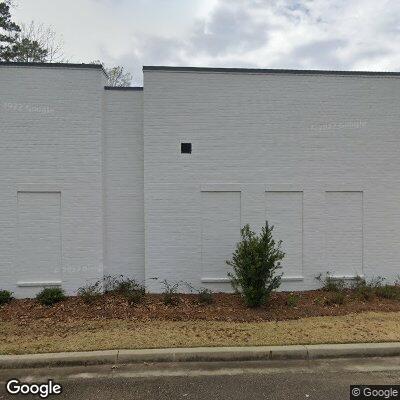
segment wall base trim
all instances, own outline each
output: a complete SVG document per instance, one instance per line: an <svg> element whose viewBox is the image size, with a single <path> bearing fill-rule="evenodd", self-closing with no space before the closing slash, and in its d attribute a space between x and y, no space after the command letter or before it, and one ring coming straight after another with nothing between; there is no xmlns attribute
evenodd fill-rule
<svg viewBox="0 0 400 400"><path fill-rule="evenodd" d="M230 282L230 278L211 278L204 277L206 278L202 278L201 281L203 283L228 283ZM287 277L282 277L282 282L288 282L303 281L305 277L301 276L285 276Z"/></svg>
<svg viewBox="0 0 400 400"><path fill-rule="evenodd" d="M47 281L27 282L22 282L20 281L16 283L18 287L45 287L60 286L62 285L62 281Z"/></svg>

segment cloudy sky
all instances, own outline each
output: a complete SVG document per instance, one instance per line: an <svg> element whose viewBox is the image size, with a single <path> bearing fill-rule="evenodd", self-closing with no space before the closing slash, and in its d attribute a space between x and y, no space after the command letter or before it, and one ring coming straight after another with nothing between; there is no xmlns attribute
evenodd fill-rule
<svg viewBox="0 0 400 400"><path fill-rule="evenodd" d="M281 68L400 71L400 0L67 0L15 0L17 6L13 12L16 21L26 23L33 21L52 26L63 39L66 57L72 62L88 62L100 59L109 65L122 65L133 73L135 84L142 84L141 65L161 65Z"/></svg>

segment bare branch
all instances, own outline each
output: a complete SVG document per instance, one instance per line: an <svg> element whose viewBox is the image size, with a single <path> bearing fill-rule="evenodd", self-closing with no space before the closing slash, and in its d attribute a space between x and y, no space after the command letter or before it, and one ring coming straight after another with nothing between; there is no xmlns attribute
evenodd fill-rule
<svg viewBox="0 0 400 400"><path fill-rule="evenodd" d="M51 26L47 26L47 27L43 24L35 24L33 20L28 24L20 24L21 30L19 36L19 40L22 41L25 39L29 40L31 42L37 42L38 46L46 51L46 55L43 61L48 62L57 62L66 61L64 57L63 46L64 44L62 40L58 38L56 33Z"/></svg>

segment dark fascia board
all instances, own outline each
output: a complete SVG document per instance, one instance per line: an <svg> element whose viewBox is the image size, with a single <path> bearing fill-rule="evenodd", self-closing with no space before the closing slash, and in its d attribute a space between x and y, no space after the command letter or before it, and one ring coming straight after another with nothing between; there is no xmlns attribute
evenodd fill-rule
<svg viewBox="0 0 400 400"><path fill-rule="evenodd" d="M369 71L347 71L325 70L307 70L285 69L265 69L243 68L224 68L202 67L183 67L161 66L143 66L143 71L159 71L182 72L205 72L228 73L238 73L261 74L286 74L309 75L327 75L362 76L370 76L395 77L400 76L400 72L391 72Z"/></svg>
<svg viewBox="0 0 400 400"><path fill-rule="evenodd" d="M106 74L105 70L101 64L69 63L58 63L26 62L0 62L0 66L15 66L31 67L66 68L78 68L93 69L97 69L101 70Z"/></svg>
<svg viewBox="0 0 400 400"><path fill-rule="evenodd" d="M121 87L105 86L104 89L107 90L125 91L143 91L143 87Z"/></svg>

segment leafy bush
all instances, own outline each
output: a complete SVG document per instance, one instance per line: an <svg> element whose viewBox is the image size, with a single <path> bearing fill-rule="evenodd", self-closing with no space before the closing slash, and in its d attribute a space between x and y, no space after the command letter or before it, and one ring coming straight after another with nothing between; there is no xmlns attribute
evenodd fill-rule
<svg viewBox="0 0 400 400"><path fill-rule="evenodd" d="M201 288L198 292L198 300L200 304L209 305L207 304L212 304L214 300L212 295L212 291L209 289L205 288Z"/></svg>
<svg viewBox="0 0 400 400"><path fill-rule="evenodd" d="M135 288L140 285L135 279L128 278L123 276L124 275L114 276L108 275L103 278L103 284L104 292L108 293L112 292L120 294L124 294L125 292L129 291L133 288Z"/></svg>
<svg viewBox="0 0 400 400"><path fill-rule="evenodd" d="M77 293L79 297L83 300L84 303L89 304L93 303L95 301L99 298L101 297L101 283L102 282L98 281L97 282L91 285L87 285L78 289Z"/></svg>
<svg viewBox="0 0 400 400"><path fill-rule="evenodd" d="M380 277L374 278L367 282L365 278L357 276L354 281L351 287L353 290L356 296L360 298L361 300L370 301L373 299L379 287L381 287L384 278Z"/></svg>
<svg viewBox="0 0 400 400"><path fill-rule="evenodd" d="M36 300L42 304L47 306L51 306L61 301L65 300L66 297L63 290L61 288L55 287L51 287L53 288L44 288L41 292L37 294L36 299Z"/></svg>
<svg viewBox="0 0 400 400"><path fill-rule="evenodd" d="M198 295L197 302L204 305L207 304L212 304L214 301L213 295L211 290L203 287L197 288L193 286L188 282L181 282L183 283L188 287L191 293L194 293Z"/></svg>
<svg viewBox="0 0 400 400"><path fill-rule="evenodd" d="M290 292L286 300L286 304L287 306L292 308L297 306L298 305L300 300L300 296L296 294Z"/></svg>
<svg viewBox="0 0 400 400"><path fill-rule="evenodd" d="M126 299L129 305L135 305L140 303L144 300L145 294L145 287L142 285L138 284L137 286L132 286L123 293L123 295Z"/></svg>
<svg viewBox="0 0 400 400"><path fill-rule="evenodd" d="M332 277L328 271L325 275L321 274L318 275L315 279L320 282L321 286L322 286L322 290L329 292L340 292L342 291L346 288L346 284L344 279Z"/></svg>
<svg viewBox="0 0 400 400"><path fill-rule="evenodd" d="M330 305L340 305L344 304L345 300L345 295L344 291L338 291L336 292L330 292L328 296L327 298L326 296L324 303L329 306Z"/></svg>
<svg viewBox="0 0 400 400"><path fill-rule="evenodd" d="M0 306L9 303L13 299L12 292L5 290L0 290Z"/></svg>
<svg viewBox="0 0 400 400"><path fill-rule="evenodd" d="M394 286L390 285L385 285L376 288L375 292L378 297L387 299L392 300L400 300L400 287L395 285Z"/></svg>
<svg viewBox="0 0 400 400"><path fill-rule="evenodd" d="M371 301L374 295L374 290L372 286L373 285L368 285L366 281L363 277L357 276L356 277L354 281L351 286L351 288L354 292L355 295L362 300Z"/></svg>
<svg viewBox="0 0 400 400"><path fill-rule="evenodd" d="M134 305L139 303L144 300L145 292L145 286L134 279L126 277L120 275L118 276L105 276L103 282L103 288L106 293L116 293L125 297L130 305Z"/></svg>
<svg viewBox="0 0 400 400"><path fill-rule="evenodd" d="M163 293L163 301L165 305L170 305L175 306L179 304L180 300L179 296L177 292L177 291L179 287L179 282L171 283L166 280L164 280L161 282L164 287Z"/></svg>
<svg viewBox="0 0 400 400"><path fill-rule="evenodd" d="M227 264L233 268L233 273L228 273L233 288L244 297L246 305L250 307L257 307L263 304L269 299L271 292L279 287L281 282L281 275L277 275L276 271L281 268L280 262L284 257L284 252L280 250L281 242L276 243L272 236L273 228L267 222L260 235L250 230L248 223L241 230L241 241L237 244L236 249L233 254L232 260L227 261Z"/></svg>

